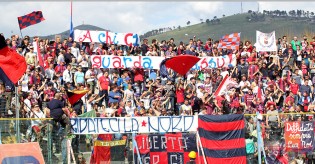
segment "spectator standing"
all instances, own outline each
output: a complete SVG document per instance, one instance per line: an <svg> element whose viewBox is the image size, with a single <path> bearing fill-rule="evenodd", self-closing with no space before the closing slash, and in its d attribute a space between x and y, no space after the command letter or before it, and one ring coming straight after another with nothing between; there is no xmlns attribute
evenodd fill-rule
<svg viewBox="0 0 315 164"><path fill-rule="evenodd" d="M108 104L108 96L110 89L110 80L108 76L108 71L105 71L104 74L99 77L98 80L99 96L102 97L103 97L104 94L105 96L105 97L99 101L98 105L101 106L102 106L103 101L105 100L106 107Z"/></svg>

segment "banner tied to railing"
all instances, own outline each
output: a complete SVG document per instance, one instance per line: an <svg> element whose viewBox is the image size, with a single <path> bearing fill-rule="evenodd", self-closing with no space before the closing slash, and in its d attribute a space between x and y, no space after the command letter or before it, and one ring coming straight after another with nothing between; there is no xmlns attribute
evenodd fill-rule
<svg viewBox="0 0 315 164"><path fill-rule="evenodd" d="M161 116L159 117L113 117L99 118L101 117L93 118L72 118L71 122L72 134L100 134L123 133L150 133L181 132L193 132L197 131L198 121L198 116Z"/></svg>
<svg viewBox="0 0 315 164"><path fill-rule="evenodd" d="M92 55L91 57L92 67L97 68L134 68L154 69L158 69L160 68L160 64L165 58L166 57L150 56L124 56L102 55ZM223 55L225 56L213 57L201 57L200 61L191 69L203 70L201 69L214 68L222 68L235 67L236 65L236 56L234 55Z"/></svg>
<svg viewBox="0 0 315 164"><path fill-rule="evenodd" d="M181 164L185 164L190 160L188 154L192 151L198 152L196 142L196 135L188 133L178 133L174 134L157 134L141 135L137 135L135 138L139 150L140 156L140 160L135 149L134 151L135 155L135 162L137 164L141 161L145 164L156 164L163 163L168 164L166 163L176 164L174 163Z"/></svg>
<svg viewBox="0 0 315 164"><path fill-rule="evenodd" d="M294 122L286 122L285 125L285 133L284 135L286 148L289 150L302 150L306 151L313 150L314 148L314 143L313 145L314 139L314 122L310 121L298 121Z"/></svg>

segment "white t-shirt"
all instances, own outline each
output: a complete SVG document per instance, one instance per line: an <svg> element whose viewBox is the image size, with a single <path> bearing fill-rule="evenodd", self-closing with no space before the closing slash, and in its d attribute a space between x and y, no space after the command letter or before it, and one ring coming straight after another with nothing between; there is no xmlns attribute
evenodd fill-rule
<svg viewBox="0 0 315 164"><path fill-rule="evenodd" d="M239 83L239 87L241 87L245 86L246 83L249 88L250 86L250 85L249 81L244 81L246 82L242 81ZM245 88L241 91L246 92L248 91L248 88Z"/></svg>
<svg viewBox="0 0 315 164"><path fill-rule="evenodd" d="M126 106L125 109L128 115L130 115L130 116L134 114L135 107L132 107Z"/></svg>
<svg viewBox="0 0 315 164"><path fill-rule="evenodd" d="M88 72L85 73L85 77L90 77L92 74L94 74L94 76L95 78L95 76L97 73L95 70L94 73L92 72L94 71L91 71L90 69L86 71ZM92 78L88 78L87 81L87 82L91 82L95 80L96 79Z"/></svg>
<svg viewBox="0 0 315 164"><path fill-rule="evenodd" d="M126 89L124 92L124 95L126 95L126 100L130 100L133 101L134 97L134 92L131 90L130 89Z"/></svg>
<svg viewBox="0 0 315 164"><path fill-rule="evenodd" d="M81 66L85 68L89 67L88 66L88 57L86 60L86 57L84 61L82 54L81 56L80 54L77 59L78 60L83 60L78 64Z"/></svg>
<svg viewBox="0 0 315 164"><path fill-rule="evenodd" d="M38 112L34 112L35 114L34 113L34 118L45 118L45 117L44 113L40 110ZM40 120L32 120L31 122L32 126L36 126L34 125L38 126L43 122ZM33 116L33 113L32 114Z"/></svg>
<svg viewBox="0 0 315 164"><path fill-rule="evenodd" d="M71 47L71 53L75 56L73 57L78 58L80 54L79 51L79 49L77 48Z"/></svg>
<svg viewBox="0 0 315 164"><path fill-rule="evenodd" d="M31 106L31 101L29 99L25 99L24 102L25 108L27 112L30 112Z"/></svg>
<svg viewBox="0 0 315 164"><path fill-rule="evenodd" d="M106 108L105 110L105 114L107 117L111 117L111 115L115 110L111 108Z"/></svg>

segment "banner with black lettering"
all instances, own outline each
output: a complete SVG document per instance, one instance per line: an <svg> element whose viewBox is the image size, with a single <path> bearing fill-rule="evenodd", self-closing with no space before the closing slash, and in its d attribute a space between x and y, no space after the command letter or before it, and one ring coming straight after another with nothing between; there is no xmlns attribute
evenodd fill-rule
<svg viewBox="0 0 315 164"><path fill-rule="evenodd" d="M189 161L188 155L191 150L197 152L196 139L196 135L188 133L174 133L172 134L160 134L138 135L135 138L136 142L139 149L140 157L141 159L138 159L137 151L134 149L135 154L135 158L136 164L140 163L141 160L143 164L155 164L162 163L166 164L181 163L185 163ZM197 158L198 161L198 155Z"/></svg>

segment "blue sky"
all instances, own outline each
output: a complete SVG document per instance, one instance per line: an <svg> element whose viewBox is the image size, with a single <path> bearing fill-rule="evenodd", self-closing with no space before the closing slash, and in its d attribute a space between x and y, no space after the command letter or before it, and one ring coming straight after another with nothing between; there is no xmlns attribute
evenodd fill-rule
<svg viewBox="0 0 315 164"><path fill-rule="evenodd" d="M226 16L241 13L241 2L226 2L222 1L210 2L159 2L89 2L73 2L73 20L74 26L83 24L81 23L95 25L116 32L132 32L142 34L150 30L162 27L185 26L188 20L193 24L199 23L201 19L211 19L215 16L220 18L224 13ZM36 10L41 10L46 20L36 25L34 25L22 30L23 35L41 35L39 36L54 34L62 32L70 28L70 2L0 2L1 7L0 14L3 16L0 18L1 26L0 33L4 33L7 38L12 34L20 34L17 17L21 16ZM294 2L243 2L243 12L250 10L257 11L259 3L260 10L274 10L276 9L283 10L301 9L315 12L312 8L315 4L315 2Z"/></svg>

